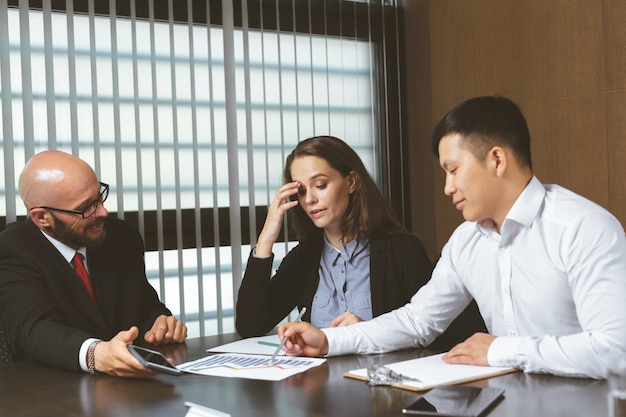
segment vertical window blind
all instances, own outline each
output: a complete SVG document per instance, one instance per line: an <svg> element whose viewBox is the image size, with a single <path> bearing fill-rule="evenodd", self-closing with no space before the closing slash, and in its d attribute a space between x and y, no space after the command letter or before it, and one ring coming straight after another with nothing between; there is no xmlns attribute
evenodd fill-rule
<svg viewBox="0 0 626 417"><path fill-rule="evenodd" d="M280 184L285 157L300 140L318 134L339 136L355 148L383 191L390 196L401 217L405 211L404 200L398 34L398 6L345 1L172 1L65 1L65 8L52 8L50 0L36 2L0 0L0 77L3 181L0 186L0 227L27 216L16 188L19 173L30 156L49 148L73 153L88 162L101 180L112 185L106 205L111 214L135 224L146 240L146 276L173 313L188 324L190 337L234 331L234 304L247 257L263 224L267 207ZM276 266L295 242L287 229L282 242L275 245Z"/></svg>

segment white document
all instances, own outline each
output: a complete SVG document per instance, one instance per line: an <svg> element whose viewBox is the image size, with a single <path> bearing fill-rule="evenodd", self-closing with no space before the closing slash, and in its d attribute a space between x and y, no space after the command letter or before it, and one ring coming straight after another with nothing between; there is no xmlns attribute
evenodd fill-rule
<svg viewBox="0 0 626 417"><path fill-rule="evenodd" d="M422 383L405 379L401 384L397 384L398 387L417 391L429 389L435 386L462 383L494 376L516 371L516 368L453 364L448 364L442 361L442 357L445 353L388 364L385 366L402 375L420 379ZM346 372L344 376L363 380L367 380L367 370L366 368Z"/></svg>
<svg viewBox="0 0 626 417"><path fill-rule="evenodd" d="M192 402L187 401L184 405L188 408L188 410L184 417L231 417L231 414L226 413L203 406Z"/></svg>
<svg viewBox="0 0 626 417"><path fill-rule="evenodd" d="M324 363L327 359L319 358L293 357L282 356L275 359L270 367L268 362L272 355L252 355L236 353L225 353L210 356L176 366L177 368L189 373L211 376L230 377L274 381L278 381L293 375L300 373Z"/></svg>
<svg viewBox="0 0 626 417"><path fill-rule="evenodd" d="M272 356L281 342L277 334L267 336L247 338L208 349L207 352L219 352L236 353L249 354L267 355ZM285 355L284 351L280 349L278 355Z"/></svg>

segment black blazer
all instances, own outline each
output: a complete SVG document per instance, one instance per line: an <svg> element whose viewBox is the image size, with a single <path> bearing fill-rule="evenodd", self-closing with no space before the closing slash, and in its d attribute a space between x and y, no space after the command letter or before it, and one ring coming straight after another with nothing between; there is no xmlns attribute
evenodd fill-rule
<svg viewBox="0 0 626 417"><path fill-rule="evenodd" d="M318 272L323 246L323 234L302 241L285 256L276 273L271 279L273 257L261 260L250 255L239 292L236 308L236 330L243 337L261 336L273 329L294 307L308 307L302 320L310 322L311 305L319 282ZM432 265L420 240L412 235L402 234L388 237L370 239L370 282L373 316L378 316L406 304L410 299L431 277Z"/></svg>
<svg viewBox="0 0 626 417"><path fill-rule="evenodd" d="M143 241L139 233L128 224L118 219L109 218L105 220L106 239L102 245L87 252L88 267L97 299L97 306L91 299L73 269L29 218L23 223L13 223L0 233L0 327L5 330L9 346L18 358L22 356L48 365L79 371L78 354L81 345L89 336L108 341L119 332L135 325L140 329L138 340L143 340L143 334L152 327L155 319L162 314L171 315L170 311L159 300L156 292L148 282L145 273Z"/></svg>

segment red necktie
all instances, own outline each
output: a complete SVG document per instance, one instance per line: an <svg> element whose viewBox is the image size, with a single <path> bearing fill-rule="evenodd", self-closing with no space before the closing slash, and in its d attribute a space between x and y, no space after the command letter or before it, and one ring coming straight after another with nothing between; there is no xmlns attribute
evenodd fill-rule
<svg viewBox="0 0 626 417"><path fill-rule="evenodd" d="M78 276L83 283L87 291L93 300L96 301L96 298L88 273L85 268L83 260L83 255L78 252L77 251L73 259L75 271Z"/></svg>

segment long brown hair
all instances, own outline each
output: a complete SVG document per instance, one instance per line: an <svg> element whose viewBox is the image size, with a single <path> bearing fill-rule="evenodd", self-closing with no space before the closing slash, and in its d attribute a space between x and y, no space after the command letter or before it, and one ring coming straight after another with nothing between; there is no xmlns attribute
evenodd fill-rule
<svg viewBox="0 0 626 417"><path fill-rule="evenodd" d="M383 196L358 155L350 146L340 139L332 136L316 136L301 141L287 158L283 175L283 179L285 183L293 181L291 174L291 166L296 157L315 156L323 159L345 178L353 171L356 179L355 191L349 196L349 202L343 224L343 239L350 239L364 237L368 238L402 234L411 234L401 224L387 199ZM299 204L288 212L294 230L300 238L320 234L322 229L317 228Z"/></svg>

